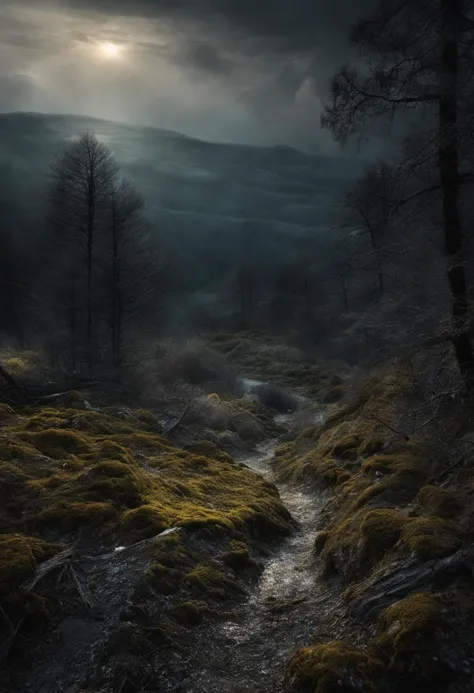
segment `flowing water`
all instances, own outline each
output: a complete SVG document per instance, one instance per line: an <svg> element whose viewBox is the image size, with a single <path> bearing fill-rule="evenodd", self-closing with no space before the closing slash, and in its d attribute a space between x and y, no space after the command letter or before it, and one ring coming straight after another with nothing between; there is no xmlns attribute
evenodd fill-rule
<svg viewBox="0 0 474 693"><path fill-rule="evenodd" d="M233 620L222 624L209 642L205 660L201 662L199 674L193 676L186 689L190 693L274 693L281 690L281 667L296 648L336 638L342 623L342 608L337 590L318 578L319 567L312 551L315 533L322 528L323 510L328 498L323 494L318 496L313 489L296 488L281 484L279 488L281 499L299 525L299 529L265 560L264 570L256 587ZM245 460L245 464L272 481L271 461L275 445L267 444L258 454Z"/></svg>
<svg viewBox="0 0 474 693"><path fill-rule="evenodd" d="M257 583L250 589L247 600L224 621L213 626L206 625L205 637L187 650L174 653L179 679L173 680L160 679L156 690L177 693L279 693L281 689L281 674L284 665L296 648L340 637L344 623L343 611L337 589L318 578L319 566L312 550L316 531L323 529L327 496L312 489L279 484L279 490L282 501L298 524L298 529L263 559L263 570ZM90 668L93 651L97 653L110 636L124 607L129 601L149 562L146 540L130 547L118 546L112 553L96 556L84 556L77 568L84 581L93 577L98 590L94 597L99 612L80 609L77 614L73 611L59 624L57 636L46 640L37 648L30 667L19 673L14 688L1 689L7 691L53 693L60 691L78 691L78 682L83 680ZM271 463L278 440L265 444L254 454L240 460L260 475L274 482ZM291 428L302 415L309 424L320 418L303 399L300 412L275 417L276 421ZM245 396L251 397L260 381L244 381ZM180 530L174 528L165 531L163 535Z"/></svg>

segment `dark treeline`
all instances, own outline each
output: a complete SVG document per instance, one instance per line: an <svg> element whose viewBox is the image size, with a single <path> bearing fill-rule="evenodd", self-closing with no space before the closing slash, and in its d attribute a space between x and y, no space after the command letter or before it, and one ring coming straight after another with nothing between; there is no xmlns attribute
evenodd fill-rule
<svg viewBox="0 0 474 693"><path fill-rule="evenodd" d="M321 122L341 142L362 131L369 135L395 118L405 134L397 161L376 161L341 203L337 233L340 240L340 251L335 270L340 281L345 311L354 311L359 331L367 336L369 346L378 346L384 353L397 354L428 344L450 346L465 386L470 392L474 385L474 364L472 350L472 253L470 244L472 207L473 104L474 26L471 17L474 3L461 0L441 0L409 3L395 0L379 4L373 15L359 22L352 30L352 42L359 55L356 64L343 67L333 78L331 98ZM358 301L362 295L368 299L361 312Z"/></svg>
<svg viewBox="0 0 474 693"><path fill-rule="evenodd" d="M341 143L364 131L367 137L397 120L397 132L405 132L397 158L376 160L335 205L332 227L299 234L293 231L263 234L249 217L208 237L197 254L195 250L201 237L190 221L171 253L173 232L147 222L143 198L130 182L121 177L111 151L90 133L72 142L54 162L41 211L25 209L7 169L3 172L1 245L2 333L23 347L39 343L47 347L52 360L74 370L80 368L91 371L96 363L120 366L137 335L165 332L233 331L245 328L292 330L317 347L323 346L355 363L435 345L453 354L464 383L471 390L474 376L471 337L472 291L472 256L470 233L473 143L473 26L469 13L472 3L459 0L405 3L395 0L381 4L373 15L357 24L352 34L357 67L346 65L335 75L322 123Z"/></svg>
<svg viewBox="0 0 474 693"><path fill-rule="evenodd" d="M129 180L122 178L111 151L91 133L85 133L66 148L54 161L44 187L44 213L33 228L31 221L25 221L24 236L19 228L7 222L11 217L4 208L4 222L0 236L2 271L2 328L4 336L15 340L20 347L40 345L46 347L52 366L74 372L86 370L90 374L98 364L118 367L122 364L130 338L147 323L153 329L159 312L163 288L164 268L146 218L144 199Z"/></svg>
<svg viewBox="0 0 474 693"><path fill-rule="evenodd" d="M131 181L122 176L112 151L96 136L88 132L65 146L54 159L41 185L41 200L23 188L14 171L4 171L0 235L2 271L2 343L22 348L45 348L52 366L68 371L88 373L122 366L141 339L177 333L187 335L204 331L231 331L250 328L293 330L309 339L333 328L333 317L340 309L338 289L332 280L332 237L321 233L313 238L303 234L298 237L261 237L251 219L244 219L234 235L222 230L221 239L210 245L204 262L202 249L196 259L191 248L178 242L173 248L173 238L156 221L150 222L143 196Z"/></svg>

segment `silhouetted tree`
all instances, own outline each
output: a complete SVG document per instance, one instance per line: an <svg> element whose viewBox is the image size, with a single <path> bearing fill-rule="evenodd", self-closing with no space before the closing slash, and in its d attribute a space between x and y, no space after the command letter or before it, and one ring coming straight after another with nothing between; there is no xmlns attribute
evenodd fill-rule
<svg viewBox="0 0 474 693"><path fill-rule="evenodd" d="M391 190L392 179L389 166L383 162L377 162L369 168L365 174L347 194L344 201L340 222L341 228L347 231L353 241L360 241L361 248L359 262L361 270L371 270L375 268L379 294L383 297L385 290L385 283L384 260L388 251L387 245L392 214L392 208L393 190ZM370 250L367 254L367 245Z"/></svg>
<svg viewBox="0 0 474 693"><path fill-rule="evenodd" d="M94 134L87 132L65 149L52 166L54 184L51 196L53 205L51 220L61 234L66 235L68 239L80 244L85 253L85 307L86 316L85 325L86 357L89 374L92 370L93 358L93 327L94 297L93 286L94 254L98 233L103 229L105 212L116 181L118 169L111 152L107 146L99 142ZM74 291L74 275L71 283Z"/></svg>
<svg viewBox="0 0 474 693"><path fill-rule="evenodd" d="M107 229L108 233L108 247L106 273L108 277L107 283L109 288L110 310L108 318L112 348L112 360L115 367L120 366L123 358L123 334L127 323L140 317L150 304L154 301L154 310L158 309L158 294L162 287L163 269L154 247L150 241L146 221L144 216L145 204L144 200L130 181L124 179L117 182L111 193L109 201Z"/></svg>
<svg viewBox="0 0 474 693"><path fill-rule="evenodd" d="M385 0L379 2L377 11L367 20L359 22L353 31L352 40L366 61L361 71L349 66L343 67L333 79L331 103L326 106L321 124L331 129L336 139L343 141L347 136L360 130L378 118L388 117L399 111L423 111L425 129L433 123L436 158L432 163L438 167L438 186L442 196L442 211L445 253L447 257L447 272L452 300L452 322L451 337L460 369L469 392L474 388L474 366L469 327L468 297L465 264L465 239L460 218L459 198L463 176L460 170L461 154L472 128L472 69L474 54L474 24L469 16L474 4L471 0Z"/></svg>

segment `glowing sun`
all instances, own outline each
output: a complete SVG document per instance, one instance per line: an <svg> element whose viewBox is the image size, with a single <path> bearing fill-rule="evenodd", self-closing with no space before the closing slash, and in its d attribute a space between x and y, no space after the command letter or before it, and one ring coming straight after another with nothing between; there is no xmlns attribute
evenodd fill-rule
<svg viewBox="0 0 474 693"><path fill-rule="evenodd" d="M119 45L109 42L105 42L100 44L99 48L101 53L104 57L112 60L120 58L122 53L121 47Z"/></svg>

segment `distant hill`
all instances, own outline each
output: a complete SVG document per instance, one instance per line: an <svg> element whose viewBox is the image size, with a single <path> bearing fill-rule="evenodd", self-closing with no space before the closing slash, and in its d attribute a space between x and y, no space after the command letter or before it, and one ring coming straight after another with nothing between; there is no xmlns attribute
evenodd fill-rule
<svg viewBox="0 0 474 693"><path fill-rule="evenodd" d="M195 270L203 264L218 262L224 267L231 263L240 232L245 229L247 238L251 237L255 252L272 258L287 252L282 246L296 247L307 238L313 238L326 230L330 222L334 199L358 173L353 162L348 163L345 158L309 155L290 147L262 147L218 144L197 140L178 133L76 116L27 113L0 114L0 175L21 201L24 214L30 214L39 203L51 159L73 137L87 130L92 131L111 148L125 174L132 178L146 199L150 219L158 229L163 243L193 257Z"/></svg>

